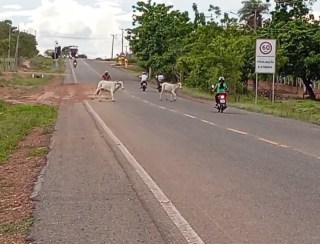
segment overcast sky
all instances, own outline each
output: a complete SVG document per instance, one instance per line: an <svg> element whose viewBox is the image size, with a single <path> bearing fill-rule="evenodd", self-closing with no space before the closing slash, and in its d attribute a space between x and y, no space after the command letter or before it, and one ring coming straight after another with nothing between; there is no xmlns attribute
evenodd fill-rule
<svg viewBox="0 0 320 244"><path fill-rule="evenodd" d="M134 0L1 0L0 13L0 20L9 19L13 21L13 25L20 26L20 29L32 33L36 33L38 44L38 49L42 52L47 49L54 47L54 42L57 40L60 46L75 45L79 46L79 52L87 54L90 57L111 57L111 45L112 39L111 34L120 34L116 37L114 53L121 53L121 33L120 28L126 28L131 27L132 17L132 10L131 6L138 2ZM220 7L223 12L236 12L241 6L241 0L216 0L212 1L202 0L193 1L181 0L156 0L156 2L170 3L177 9L184 11L192 11L192 3L197 2L200 11L206 12L210 3ZM320 2L313 7L315 12L320 11ZM125 47L128 42L125 41Z"/></svg>

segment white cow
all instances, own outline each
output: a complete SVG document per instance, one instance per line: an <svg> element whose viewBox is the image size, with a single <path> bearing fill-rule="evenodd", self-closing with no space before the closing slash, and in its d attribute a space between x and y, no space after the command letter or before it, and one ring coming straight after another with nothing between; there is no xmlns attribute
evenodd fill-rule
<svg viewBox="0 0 320 244"><path fill-rule="evenodd" d="M163 92L170 92L171 94L171 101L175 101L176 99L176 93L175 93L178 88L182 89L182 84L180 83L172 84L167 82L163 82L161 86L160 101L162 101L162 96Z"/></svg>
<svg viewBox="0 0 320 244"><path fill-rule="evenodd" d="M122 81L113 81L101 80L98 84L96 91L94 95L95 96L99 95L99 99L103 91L105 91L110 92L112 101L114 101L114 93L120 88L124 89L124 86Z"/></svg>

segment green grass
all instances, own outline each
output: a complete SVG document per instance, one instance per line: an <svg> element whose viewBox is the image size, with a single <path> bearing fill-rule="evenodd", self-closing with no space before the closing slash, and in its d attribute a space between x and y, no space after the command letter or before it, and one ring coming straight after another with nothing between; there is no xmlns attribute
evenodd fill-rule
<svg viewBox="0 0 320 244"><path fill-rule="evenodd" d="M277 101L273 104L270 101L263 98L259 98L256 106L254 97L242 95L238 97L239 101L235 102L235 96L230 95L228 100L229 105L237 108L244 109L249 111L261 113L274 115L279 117L283 117L296 119L309 122L315 123L320 125L320 101L313 101L305 99L292 99ZM201 91L201 90L184 86L183 88L183 92L191 96L200 98L213 100L215 97L208 92Z"/></svg>
<svg viewBox="0 0 320 244"><path fill-rule="evenodd" d="M48 58L43 56L36 56L30 60L31 62L31 66L30 71L43 72L52 72L52 65L53 63L52 58ZM59 59L58 64L58 69L54 71L58 73L64 73L65 69L64 59Z"/></svg>
<svg viewBox="0 0 320 244"><path fill-rule="evenodd" d="M50 81L52 80L53 76L49 75L45 75L44 78L32 78L30 74L30 77L22 77L14 75L11 79L7 80L3 79L0 78L0 86L22 86L26 87L35 88L46 84Z"/></svg>
<svg viewBox="0 0 320 244"><path fill-rule="evenodd" d="M254 104L254 99L247 101L239 102L235 103L231 103L231 105L238 108L245 109L250 111L268 114L274 115L279 117L283 117L290 118L311 122L320 125L320 102L316 101L297 99L292 99L280 101L277 101L273 104L269 101L261 99L258 100L257 105Z"/></svg>
<svg viewBox="0 0 320 244"><path fill-rule="evenodd" d="M0 235L5 235L21 233L26 233L28 229L32 224L32 218L26 218L17 223L12 223L0 225Z"/></svg>
<svg viewBox="0 0 320 244"><path fill-rule="evenodd" d="M135 65L131 66L129 65L127 69L123 66L118 66L121 67L123 69L133 72L139 74L144 71L146 71L140 67Z"/></svg>
<svg viewBox="0 0 320 244"><path fill-rule="evenodd" d="M203 92L205 91L195 88L190 88L186 86L183 86L182 91L184 93L193 97L198 98L206 99L211 100L214 98L214 95L212 95L208 92Z"/></svg>
<svg viewBox="0 0 320 244"><path fill-rule="evenodd" d="M18 142L24 138L33 128L38 127L47 127L54 124L57 116L57 109L55 106L45 105L11 105L0 100L0 164L3 164L8 157L14 150L18 144Z"/></svg>

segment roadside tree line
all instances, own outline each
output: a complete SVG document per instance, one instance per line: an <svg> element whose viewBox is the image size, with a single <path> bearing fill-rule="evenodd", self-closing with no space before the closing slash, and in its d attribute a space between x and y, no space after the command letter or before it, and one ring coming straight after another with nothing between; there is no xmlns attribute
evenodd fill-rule
<svg viewBox="0 0 320 244"><path fill-rule="evenodd" d="M312 4L317 0L274 0L275 7L271 9L270 0L265 2L258 0L243 1L243 7L236 13L223 13L218 6L210 5L206 14L199 11L196 3L192 5L194 16L192 20L187 12L183 12L174 9L172 5L156 4L150 0L146 2L140 1L133 6L133 28L128 31L127 39L139 65L144 68L150 70L153 74L162 73L173 81L182 80L187 86L208 90L210 85L216 82L219 76L225 76L230 84L233 93L241 93L246 82L254 77L255 40L259 38L272 38L277 39L277 75L284 77L289 75L296 80L301 78L312 100L316 98L312 86L312 80L320 80L320 22L311 13ZM267 12L271 18L263 18Z"/></svg>
<svg viewBox="0 0 320 244"><path fill-rule="evenodd" d="M18 52L19 56L27 58L33 57L39 53L37 49L37 44L35 36L24 31L19 30L18 27L12 25L12 20L5 20L0 22L0 54L2 58L7 58L10 49L10 57L15 57L17 44L18 41Z"/></svg>

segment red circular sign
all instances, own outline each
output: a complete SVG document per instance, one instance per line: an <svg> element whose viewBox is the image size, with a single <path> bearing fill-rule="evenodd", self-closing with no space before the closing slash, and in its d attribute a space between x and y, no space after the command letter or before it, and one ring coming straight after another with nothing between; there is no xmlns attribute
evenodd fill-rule
<svg viewBox="0 0 320 244"><path fill-rule="evenodd" d="M259 48L261 53L265 55L270 54L272 50L272 46L271 43L267 42L263 42L261 43Z"/></svg>

